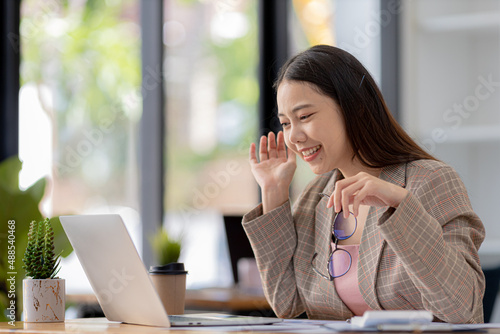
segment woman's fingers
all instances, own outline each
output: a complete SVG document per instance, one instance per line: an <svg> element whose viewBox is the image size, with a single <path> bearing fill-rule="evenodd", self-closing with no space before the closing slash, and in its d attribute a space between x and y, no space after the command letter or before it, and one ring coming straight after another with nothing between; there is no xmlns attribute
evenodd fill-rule
<svg viewBox="0 0 500 334"><path fill-rule="evenodd" d="M259 153L258 160L256 153L257 149L255 144L253 142L250 146L250 160L252 163L256 163L276 158L283 159L283 162L288 161L295 161L296 159L295 155L292 151L288 150L285 143L284 136L282 131L280 131L277 136L272 132L269 133L268 136L261 136L259 144Z"/></svg>
<svg viewBox="0 0 500 334"><path fill-rule="evenodd" d="M342 210L346 203L343 195L343 191L345 187L353 182L354 182L353 178L347 178L349 179L345 179L337 181L335 185L335 189L330 199L333 199L333 204L335 212L339 212ZM349 211L347 206L345 211Z"/></svg>
<svg viewBox="0 0 500 334"><path fill-rule="evenodd" d="M356 182L347 187L343 189L342 194L342 201L341 199L343 214L346 219L349 215L349 204L353 204L353 200L358 196L359 192L359 191L363 186L360 182ZM354 206L353 207L353 213L356 217L357 216L358 208Z"/></svg>
<svg viewBox="0 0 500 334"><path fill-rule="evenodd" d="M267 137L265 136L261 136L260 140L259 151L259 160L262 161L266 160L269 158L267 148Z"/></svg>
<svg viewBox="0 0 500 334"><path fill-rule="evenodd" d="M401 202L407 195L408 191L403 188L366 173L360 173L356 175L339 181L335 184L335 189L326 206L329 207L334 206L335 212L344 211L344 216L348 216L349 206L353 213L357 217L360 205L368 205L380 207L383 206L398 207Z"/></svg>
<svg viewBox="0 0 500 334"><path fill-rule="evenodd" d="M276 138L275 134L273 132L269 132L268 137L268 158L276 158L278 155L277 151Z"/></svg>
<svg viewBox="0 0 500 334"><path fill-rule="evenodd" d="M353 198L352 202L353 210L353 215L357 217L359 210L360 205L361 205L368 194L370 190L366 186L359 190Z"/></svg>
<svg viewBox="0 0 500 334"><path fill-rule="evenodd" d="M272 132L269 133L268 136L263 135L260 139L259 146L259 157L258 161L263 161L274 158L287 158L287 151L284 139L283 133L280 131L277 136ZM253 151L256 152L256 145L252 144L250 149L252 149L252 145L254 145ZM250 151L250 159L253 161L252 151ZM255 162L257 162L257 157L255 153Z"/></svg>
<svg viewBox="0 0 500 334"><path fill-rule="evenodd" d="M282 158L286 159L287 157L287 151L284 138L284 135L282 131L279 131L277 137L277 142L278 158Z"/></svg>
<svg viewBox="0 0 500 334"><path fill-rule="evenodd" d="M358 197L360 191L364 186L364 185L367 180L367 178L361 173L351 177L341 180L336 183L334 192L330 199L333 203L334 208L335 212L340 212L342 209L344 212L344 217L348 218L349 212L349 205L353 204L354 200ZM357 215L359 206L359 204L353 208L353 214Z"/></svg>
<svg viewBox="0 0 500 334"><path fill-rule="evenodd" d="M251 143L249 151L249 159L251 163L258 163L256 155L256 147L255 143Z"/></svg>
<svg viewBox="0 0 500 334"><path fill-rule="evenodd" d="M334 193L330 195L327 203L327 208L330 208L334 206ZM338 212L335 209L333 210L336 212Z"/></svg>

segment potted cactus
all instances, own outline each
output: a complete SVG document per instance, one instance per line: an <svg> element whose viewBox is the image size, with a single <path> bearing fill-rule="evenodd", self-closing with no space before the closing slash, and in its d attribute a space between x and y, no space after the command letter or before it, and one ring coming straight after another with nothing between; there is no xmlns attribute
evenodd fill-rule
<svg viewBox="0 0 500 334"><path fill-rule="evenodd" d="M24 320L27 322L62 322L65 318L65 280L57 277L59 270L60 260L60 256L54 254L54 232L48 218L43 221L32 221L29 228L27 245L23 260L27 278L23 280L23 292Z"/></svg>

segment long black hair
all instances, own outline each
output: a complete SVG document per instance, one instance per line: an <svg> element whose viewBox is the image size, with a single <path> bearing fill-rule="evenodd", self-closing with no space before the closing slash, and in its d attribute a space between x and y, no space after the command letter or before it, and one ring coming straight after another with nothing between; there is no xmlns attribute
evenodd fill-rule
<svg viewBox="0 0 500 334"><path fill-rule="evenodd" d="M347 52L336 47L324 45L317 45L308 49L288 60L281 68L274 86L276 90L283 81L296 81L309 83L313 89L331 98L339 105L345 124L348 139L354 152L353 158L357 157L366 167L379 168L389 165L421 159L436 159L420 147L404 130L395 120L389 110L378 87L370 74L356 58Z"/></svg>

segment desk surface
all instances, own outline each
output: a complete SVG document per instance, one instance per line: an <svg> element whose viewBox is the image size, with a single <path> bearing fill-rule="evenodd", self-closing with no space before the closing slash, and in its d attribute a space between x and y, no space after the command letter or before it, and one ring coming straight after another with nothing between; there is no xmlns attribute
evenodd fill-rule
<svg viewBox="0 0 500 334"><path fill-rule="evenodd" d="M189 334L200 333L213 334L221 332L215 330L211 331L205 327L203 331L184 329L168 329L157 327L153 327L136 325L132 325L108 321L104 318L86 318L84 319L73 319L58 323L26 323L19 321L13 326L6 322L0 322L0 332L36 333L64 333L68 332L87 333L105 332L108 333L160 333L160 332ZM258 333L266 334L266 332L260 332Z"/></svg>
<svg viewBox="0 0 500 334"><path fill-rule="evenodd" d="M204 327L202 331L194 329L182 329L154 327L135 325L131 325L108 321L104 318L88 318L84 319L73 319L60 323L33 323L15 322L14 327L7 322L0 322L0 332L37 333L64 333L68 332L89 333L103 332L110 333L157 333L162 332L183 334L206 333L210 334L221 333L215 327L213 331L208 327ZM495 324L497 328L490 328L478 333L495 334L500 334L500 324ZM277 331L262 331L261 327L258 332L263 334L280 333L294 333L282 329ZM461 334L471 333L476 334L479 332L469 331L460 331ZM356 332L356 334L372 334L375 332ZM349 334L349 332L344 332L344 334ZM233 332L223 332L226 333L235 333ZM442 334L447 332L439 332Z"/></svg>
<svg viewBox="0 0 500 334"><path fill-rule="evenodd" d="M104 332L111 333L157 333L162 331L165 332L176 332L173 330L166 330L163 328L143 326L125 324L114 322L110 322L103 318L86 318L84 319L73 319L58 323L25 323L21 321L15 322L14 326L10 325L6 322L0 323L0 332L6 332L13 331L21 333L48 333L46 332L57 333L71 332L86 333ZM183 333L191 334L194 332L190 331L182 330Z"/></svg>

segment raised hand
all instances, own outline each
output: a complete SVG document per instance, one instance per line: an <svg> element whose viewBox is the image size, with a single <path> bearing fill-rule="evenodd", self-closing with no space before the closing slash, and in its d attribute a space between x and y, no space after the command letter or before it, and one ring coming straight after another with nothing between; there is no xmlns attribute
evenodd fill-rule
<svg viewBox="0 0 500 334"><path fill-rule="evenodd" d="M262 195L263 209L265 213L281 205L288 200L289 192L289 187L292 181L294 173L296 169L296 158L294 153L286 148L284 140L283 132L279 131L276 139L275 133L271 132L266 136L261 136L259 147L259 160L257 159L256 146L253 142L250 147L250 163L252 172L257 182L261 187Z"/></svg>

